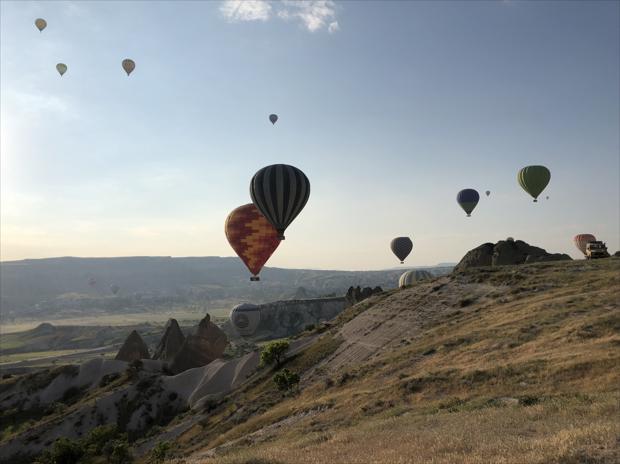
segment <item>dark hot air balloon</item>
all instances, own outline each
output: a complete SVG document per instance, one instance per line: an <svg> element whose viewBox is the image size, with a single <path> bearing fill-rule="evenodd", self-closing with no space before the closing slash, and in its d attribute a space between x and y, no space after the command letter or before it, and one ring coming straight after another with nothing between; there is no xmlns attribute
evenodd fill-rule
<svg viewBox="0 0 620 464"><path fill-rule="evenodd" d="M490 190L486 190L485 193L487 197L490 196L490 192L491 194Z"/></svg>
<svg viewBox="0 0 620 464"><path fill-rule="evenodd" d="M131 73L132 73L135 68L135 63L133 60L129 59L124 59L122 62L122 67L127 74L128 77Z"/></svg>
<svg viewBox="0 0 620 464"><path fill-rule="evenodd" d="M579 234L575 236L573 240L576 247L585 255L586 255L586 246L588 242L592 242L596 240L595 236L591 234Z"/></svg>
<svg viewBox="0 0 620 464"><path fill-rule="evenodd" d="M269 117L270 122L271 122L274 126L278 119L278 116L275 114L270 114Z"/></svg>
<svg viewBox="0 0 620 464"><path fill-rule="evenodd" d="M56 68L61 77L66 73L67 69L68 69L66 64L62 63L58 63L56 66Z"/></svg>
<svg viewBox="0 0 620 464"><path fill-rule="evenodd" d="M253 203L277 231L281 240L285 239L284 234L286 229L301 211L307 202L310 194L310 182L304 173L296 167L284 164L275 164L263 168L254 175L250 184L250 193Z"/></svg>
<svg viewBox="0 0 620 464"><path fill-rule="evenodd" d="M467 213L467 217L470 217L472 212L478 203L480 198L478 192L473 189L465 189L460 191L457 195L457 201L463 210Z"/></svg>
<svg viewBox="0 0 620 464"><path fill-rule="evenodd" d="M398 237L391 240L390 247L392 251L400 261L402 265L405 259L410 253L412 249L413 245L412 240L408 237Z"/></svg>
<svg viewBox="0 0 620 464"><path fill-rule="evenodd" d="M520 170L517 176L518 182L523 189L534 198L533 202L537 202L537 198L547 186L550 180L551 175L549 169L544 166L539 166L535 165L525 167Z"/></svg>
<svg viewBox="0 0 620 464"><path fill-rule="evenodd" d="M115 295L119 292L120 288L118 285L114 284L113 283L110 287L111 292Z"/></svg>
<svg viewBox="0 0 620 464"><path fill-rule="evenodd" d="M246 204L235 209L228 216L225 223L225 233L229 243L253 275L249 280L258 281L260 271L280 243L277 232L274 228L253 204Z"/></svg>
<svg viewBox="0 0 620 464"><path fill-rule="evenodd" d="M44 19L40 18L37 18L34 23L38 30L41 32L46 28L47 24L47 23Z"/></svg>

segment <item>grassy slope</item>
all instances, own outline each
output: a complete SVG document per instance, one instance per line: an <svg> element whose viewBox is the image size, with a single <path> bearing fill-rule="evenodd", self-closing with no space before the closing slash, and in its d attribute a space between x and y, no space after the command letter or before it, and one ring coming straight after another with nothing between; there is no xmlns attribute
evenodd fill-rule
<svg viewBox="0 0 620 464"><path fill-rule="evenodd" d="M178 452L188 455L187 463L367 463L371 462L460 463L607 463L618 462L620 359L620 259L589 262L544 263L519 267L482 268L382 296L349 309L338 318L351 324L373 311L405 319L424 313L423 322L405 338L388 342L372 356L345 367L335 364L342 341L336 326L310 350L292 360L287 367L304 373L301 392L293 398L282 398L274 390L268 376L261 377L229 397L177 440Z"/></svg>

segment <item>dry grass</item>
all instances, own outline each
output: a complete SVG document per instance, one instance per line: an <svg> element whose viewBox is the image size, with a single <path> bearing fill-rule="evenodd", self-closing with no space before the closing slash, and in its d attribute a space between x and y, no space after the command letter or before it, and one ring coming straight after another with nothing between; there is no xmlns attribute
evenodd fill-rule
<svg viewBox="0 0 620 464"><path fill-rule="evenodd" d="M305 374L301 393L292 399L279 397L265 377L233 395L179 446L188 463L258 464L275 463L580 463L618 463L620 383L620 260L610 259L593 262L545 263L517 268L479 269L396 292L342 315L339 326L321 340L330 348L315 347L306 358L294 362ZM382 344L362 358L355 358L343 369L340 360L383 329L388 323L408 336L394 340L376 337ZM362 320L373 326L358 341L336 344L338 334L355 334L354 324ZM251 409L253 413L240 415L234 409Z"/></svg>

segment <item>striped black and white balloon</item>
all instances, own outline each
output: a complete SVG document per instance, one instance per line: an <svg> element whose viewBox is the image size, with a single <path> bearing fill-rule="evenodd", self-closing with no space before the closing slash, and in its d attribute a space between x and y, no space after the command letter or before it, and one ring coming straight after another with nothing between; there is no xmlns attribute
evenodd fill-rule
<svg viewBox="0 0 620 464"><path fill-rule="evenodd" d="M277 231L280 239L284 239L284 232L305 206L308 200L310 192L310 182L304 173L296 167L284 164L274 164L263 168L254 175L250 184L250 194L254 204L274 227Z"/></svg>

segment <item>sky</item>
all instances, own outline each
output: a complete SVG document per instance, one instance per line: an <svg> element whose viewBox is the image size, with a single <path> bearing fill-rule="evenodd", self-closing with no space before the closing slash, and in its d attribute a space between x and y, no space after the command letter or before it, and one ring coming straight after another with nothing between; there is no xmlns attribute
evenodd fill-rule
<svg viewBox="0 0 620 464"><path fill-rule="evenodd" d="M593 233L614 251L620 249L620 7L619 1L440 1L375 1L229 1L0 2L0 256L2 260L64 256L234 256L223 232L225 217L236 207L249 202L249 181L257 170L272 163L288 163L304 171L311 183L311 196L268 266L327 269L382 269L399 265L388 246L392 237L408 235L415 245L406 263L412 267L458 261L468 249L511 236L548 250L580 257L571 240L576 233ZM523 166L542 164L551 170L551 181L537 204L517 185L516 174ZM456 193L465 187L481 191L481 201L469 219L456 203ZM136 61L136 70L128 77L120 66L124 57ZM49 24L41 34L33 24L39 16ZM60 78L54 65L66 62L68 72ZM280 115L275 126L267 120L270 112Z"/></svg>

